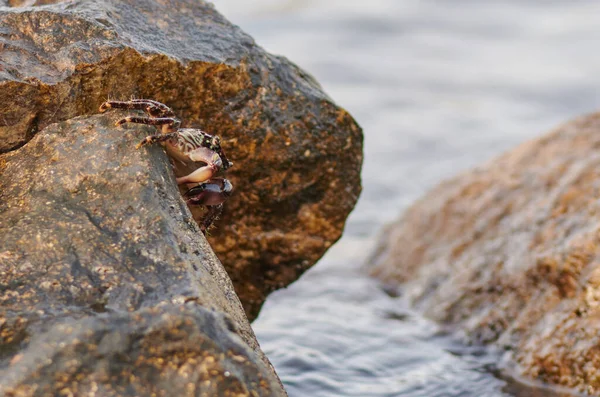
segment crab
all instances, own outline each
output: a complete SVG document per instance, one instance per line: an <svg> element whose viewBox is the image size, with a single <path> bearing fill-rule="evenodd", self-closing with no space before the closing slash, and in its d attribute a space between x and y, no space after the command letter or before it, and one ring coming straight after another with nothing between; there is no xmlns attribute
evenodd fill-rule
<svg viewBox="0 0 600 397"><path fill-rule="evenodd" d="M181 122L170 108L164 104L153 100L145 99L133 99L129 101L106 101L100 107L99 111L103 113L111 109L143 110L148 117L129 116L117 121L115 125L120 126L126 123L134 123L150 125L160 127L160 134L146 136L136 147L138 149L144 146L159 143L164 146L168 155L173 159L175 175L183 175L176 178L177 185L186 185L188 190L183 194L187 204L205 206L209 208L199 225L205 235L222 211L224 202L229 198L233 189L232 185L228 179L214 176L221 170L225 171L233 165L229 160L222 149L219 137L211 135L199 129L187 128L180 128Z"/></svg>

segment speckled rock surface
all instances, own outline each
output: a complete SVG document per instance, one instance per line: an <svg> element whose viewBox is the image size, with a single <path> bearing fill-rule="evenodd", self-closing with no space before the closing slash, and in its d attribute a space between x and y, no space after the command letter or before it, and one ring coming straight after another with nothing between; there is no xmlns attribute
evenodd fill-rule
<svg viewBox="0 0 600 397"><path fill-rule="evenodd" d="M360 169L362 161L362 132L350 115L331 101L312 78L286 59L267 54L252 39L222 17L210 4L197 0L119 0L29 1L11 0L4 3L12 6L54 3L37 7L0 7L0 152L19 147L50 123L97 112L98 106L107 99L150 98L170 105L182 119L184 127L198 127L222 137L224 149L235 165L227 174L236 189L210 239L211 244L228 271L249 318L254 319L268 293L294 281L319 258L340 237L346 217L360 194Z"/></svg>
<svg viewBox="0 0 600 397"><path fill-rule="evenodd" d="M87 395L161 395L284 396L285 392L259 347L228 276L197 227L176 186L171 166L160 146L135 150L134 146L152 128L138 126L125 130L114 127L115 120L124 114L116 113L77 118L47 127L22 148L0 156L0 335L0 394L8 396Z"/></svg>
<svg viewBox="0 0 600 397"><path fill-rule="evenodd" d="M56 322L52 327L45 326L43 335L35 337L27 348L11 360L10 368L0 379L0 393L4 396L152 396L275 396L283 394L266 374L265 368L257 366L255 354L239 339L231 337L227 322L219 314L191 305L175 307L169 305L136 311L131 314L123 313Z"/></svg>
<svg viewBox="0 0 600 397"><path fill-rule="evenodd" d="M391 286L398 286L427 315L464 332L470 341L495 344L508 350L511 359L519 365L514 369L527 377L575 388L594 395L600 394L600 114L592 114L566 124L544 137L524 144L487 164L440 185L409 209L401 219L387 230L372 261L372 273Z"/></svg>

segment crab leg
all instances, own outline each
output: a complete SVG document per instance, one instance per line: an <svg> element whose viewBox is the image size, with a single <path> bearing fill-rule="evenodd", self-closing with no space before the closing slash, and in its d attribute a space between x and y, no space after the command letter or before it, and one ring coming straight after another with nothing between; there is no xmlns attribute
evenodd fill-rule
<svg viewBox="0 0 600 397"><path fill-rule="evenodd" d="M134 103L141 103L148 104L148 106L152 106L159 109L163 113L159 116L164 117L175 117L175 115L171 108L160 102L154 100L146 99L133 99L129 102Z"/></svg>
<svg viewBox="0 0 600 397"><path fill-rule="evenodd" d="M118 120L115 125L119 126L127 122L136 123L150 125L163 125L162 132L164 133L177 131L181 123L178 119L170 117L155 118L143 117L132 116L128 116L128 117Z"/></svg>
<svg viewBox="0 0 600 397"><path fill-rule="evenodd" d="M134 99L130 101L107 101L101 105L99 110L103 113L110 109L127 109L144 110L152 117L175 117L174 112L167 106L159 102L151 100L141 99Z"/></svg>
<svg viewBox="0 0 600 397"><path fill-rule="evenodd" d="M136 144L136 149L138 149L142 147L143 146L160 142L169 141L167 140L173 139L177 137L177 133L175 132L171 132L171 133L155 135L146 136L137 146Z"/></svg>
<svg viewBox="0 0 600 397"><path fill-rule="evenodd" d="M222 212L223 208L223 204L212 206L208 206L208 211L202 220L200 227L201 231L205 235L208 230L218 218Z"/></svg>

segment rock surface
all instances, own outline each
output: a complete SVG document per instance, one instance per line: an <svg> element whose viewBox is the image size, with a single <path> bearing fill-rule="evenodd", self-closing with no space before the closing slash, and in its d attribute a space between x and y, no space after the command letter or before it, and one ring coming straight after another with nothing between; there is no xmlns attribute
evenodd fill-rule
<svg viewBox="0 0 600 397"><path fill-rule="evenodd" d="M600 395L600 193L600 114L593 114L565 124L545 137L526 143L485 165L442 184L408 210L402 218L388 229L372 261L372 273L391 286L402 285L401 290L427 315L464 332L470 341L495 344L510 351L509 356L518 364L515 370L528 377L575 388L594 395Z"/></svg>
<svg viewBox="0 0 600 397"><path fill-rule="evenodd" d="M362 132L348 113L334 104L311 77L285 59L267 54L248 36L217 13L211 5L198 0L161 1L157 0L39 1L10 0L4 3L13 6L56 3L37 7L0 7L0 123L0 151L9 151L21 146L50 123L96 113L99 105L107 99L150 98L170 105L182 119L184 127L193 126L221 136L225 150L235 165L227 174L234 185L235 191L209 240L226 268L249 317L254 319L268 293L295 280L307 269L340 237L346 217L355 204L360 191L360 170L362 159Z"/></svg>
<svg viewBox="0 0 600 397"><path fill-rule="evenodd" d="M125 131L114 127L115 120L123 113L77 118L47 127L22 148L0 156L0 347L0 396L88 395L117 396L157 395L284 396L284 392L267 359L262 354L229 278L194 221L177 188L168 158L160 146L134 150L135 144L153 129L137 126Z"/></svg>

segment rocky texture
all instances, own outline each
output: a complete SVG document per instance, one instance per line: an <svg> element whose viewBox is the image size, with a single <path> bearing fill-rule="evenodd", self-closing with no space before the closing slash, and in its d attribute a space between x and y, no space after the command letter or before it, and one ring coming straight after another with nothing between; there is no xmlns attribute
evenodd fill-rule
<svg viewBox="0 0 600 397"><path fill-rule="evenodd" d="M600 114L594 114L571 122L542 138L529 142L483 166L442 184L408 210L402 218L388 229L373 260L372 273L392 286L404 283L402 290L429 316L465 332L470 341L496 344L510 351L519 371L527 377L575 388L596 395L600 395L600 203Z"/></svg>
<svg viewBox="0 0 600 397"><path fill-rule="evenodd" d="M211 5L198 0L161 1L157 0L39 1L10 1L9 5L58 3L36 7L3 7L0 13L0 151L8 151L23 145L40 130L51 123L97 112L98 106L107 99L149 98L161 101L172 107L182 119L184 126L200 127L223 138L225 151L235 164L228 174L236 189L210 239L211 244L224 264L250 318L254 318L268 293L293 281L308 268L340 237L346 216L354 206L360 191L360 168L362 160L362 132L347 112L333 104L311 77L283 58L267 54L249 37L218 14Z"/></svg>
<svg viewBox="0 0 600 397"><path fill-rule="evenodd" d="M199 230L177 189L171 167L162 148L158 146L136 151L133 146L152 128L136 126L127 131L114 127L115 120L124 114L113 114L79 118L48 126L23 148L0 156L0 367L0 394L10 396L84 395L285 396L284 391L270 365L261 352L228 276Z"/></svg>

